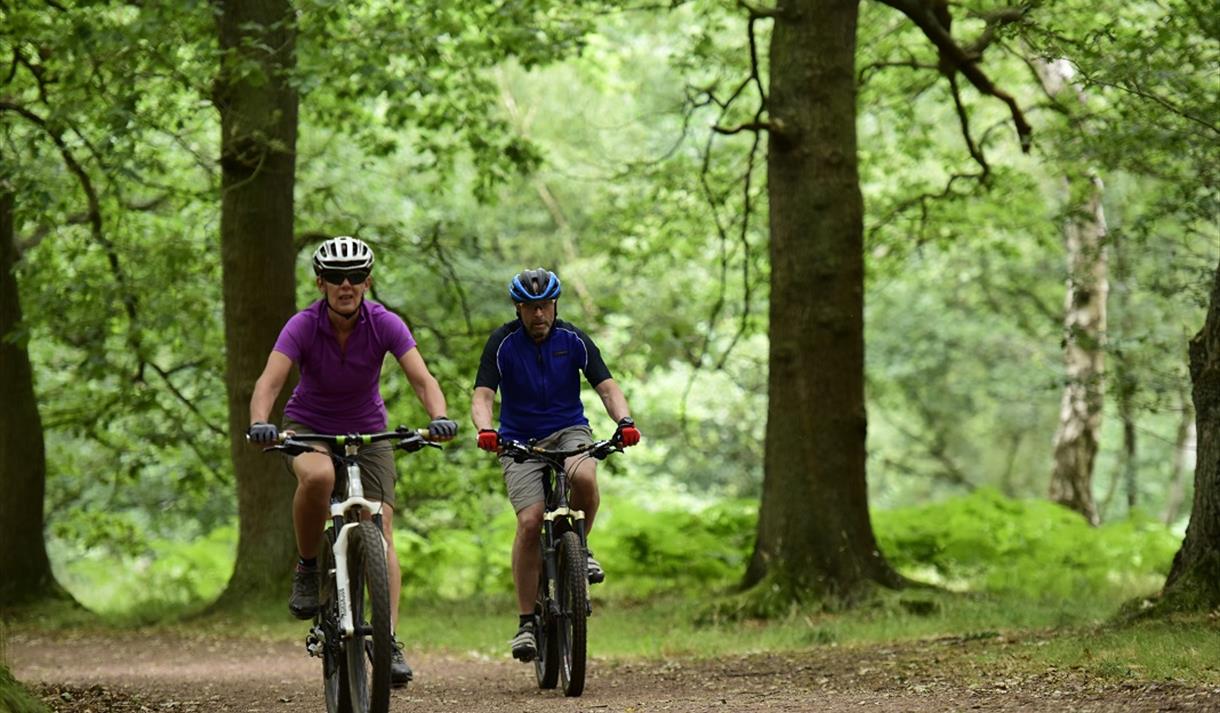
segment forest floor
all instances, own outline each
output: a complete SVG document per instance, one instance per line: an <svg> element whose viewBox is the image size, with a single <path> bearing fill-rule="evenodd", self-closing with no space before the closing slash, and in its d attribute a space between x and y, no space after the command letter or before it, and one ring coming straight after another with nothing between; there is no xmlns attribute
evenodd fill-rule
<svg viewBox="0 0 1220 713"><path fill-rule="evenodd" d="M476 654L406 652L417 676L408 688L394 691L391 710L430 713L578 711L617 713L731 711L983 711L1220 711L1220 686L1144 680L1131 671L1104 679L1085 672L1031 666L1017 642L1001 636L981 640L949 637L885 646L820 646L797 652L699 659L593 658L584 696L574 699L535 687L532 667ZM263 713L323 710L319 660L308 658L302 644L199 634L42 632L25 630L8 638L8 665L52 710L62 713L142 712L209 713L216 711Z"/></svg>

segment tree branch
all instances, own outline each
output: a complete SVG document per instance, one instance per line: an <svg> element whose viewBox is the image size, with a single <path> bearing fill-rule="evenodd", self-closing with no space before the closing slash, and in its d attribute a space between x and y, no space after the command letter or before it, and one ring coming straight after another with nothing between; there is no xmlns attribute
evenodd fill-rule
<svg viewBox="0 0 1220 713"><path fill-rule="evenodd" d="M948 79L951 91L964 140L971 156L983 171L979 177L980 182L986 183L990 174L990 168L984 156L975 143L971 135L968 116L960 95L959 89L955 75L950 75Z"/></svg>
<svg viewBox="0 0 1220 713"><path fill-rule="evenodd" d="M1032 130L1015 99L997 87L978 66L978 56L970 54L953 39L947 26L938 19L931 6L920 0L879 0L883 3L901 12L913 21L937 48L940 56L942 72L960 72L981 92L1001 100L1009 107L1023 152L1028 153L1032 140Z"/></svg>
<svg viewBox="0 0 1220 713"><path fill-rule="evenodd" d="M751 19L758 19L775 18L783 15L785 11L780 7L760 7L746 0L737 0L737 5L748 12Z"/></svg>
<svg viewBox="0 0 1220 713"><path fill-rule="evenodd" d="M761 121L763 122L755 121L742 124L735 127L729 127L713 126L712 129L716 133L724 135L732 135L748 131L758 133L764 131L772 131L772 126L771 122Z"/></svg>

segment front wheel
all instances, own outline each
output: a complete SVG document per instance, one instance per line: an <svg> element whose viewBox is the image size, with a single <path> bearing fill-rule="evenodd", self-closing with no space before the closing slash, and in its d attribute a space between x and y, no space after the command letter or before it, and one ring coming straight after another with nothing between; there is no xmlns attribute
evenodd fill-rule
<svg viewBox="0 0 1220 713"><path fill-rule="evenodd" d="M586 669L587 622L588 604L588 569L586 553L576 532L570 531L564 533L560 542L558 584L557 598L560 606L560 617L558 621L558 643L561 654L560 672L565 695L571 697L580 696L583 691Z"/></svg>
<svg viewBox="0 0 1220 713"><path fill-rule="evenodd" d="M350 533L348 551L348 564L352 614L357 632L344 643L344 665L340 669L341 689L346 689L351 713L388 713L390 697L390 670L392 649L389 588L385 544L375 523L364 521Z"/></svg>

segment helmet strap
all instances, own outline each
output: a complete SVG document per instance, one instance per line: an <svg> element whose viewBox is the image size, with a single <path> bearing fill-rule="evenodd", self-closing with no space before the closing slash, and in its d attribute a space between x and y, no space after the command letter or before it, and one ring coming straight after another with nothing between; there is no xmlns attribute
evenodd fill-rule
<svg viewBox="0 0 1220 713"><path fill-rule="evenodd" d="M346 314L334 308L331 304L328 298L326 300L328 310L341 317L344 321L353 319L359 312L360 306L363 302L363 299L357 304L356 309L351 312Z"/></svg>

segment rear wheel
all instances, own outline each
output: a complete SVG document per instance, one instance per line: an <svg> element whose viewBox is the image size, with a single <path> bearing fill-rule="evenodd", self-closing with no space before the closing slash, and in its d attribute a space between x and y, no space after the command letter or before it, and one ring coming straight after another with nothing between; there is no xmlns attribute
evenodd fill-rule
<svg viewBox="0 0 1220 713"><path fill-rule="evenodd" d="M534 660L536 676L540 689L552 689L556 687L558 680L559 657L558 653L556 623L549 615L547 603L548 583L546 576L545 562L540 572L535 607L535 629L537 652Z"/></svg>
<svg viewBox="0 0 1220 713"><path fill-rule="evenodd" d="M357 631L344 645L343 665L340 670L340 687L347 695L351 713L386 713L389 707L390 691L390 668L392 648L389 591L385 546L380 532L374 523L365 521L351 531L348 549L348 566L353 618Z"/></svg>
<svg viewBox="0 0 1220 713"><path fill-rule="evenodd" d="M568 531L561 538L559 556L558 590L557 594L561 615L558 621L558 644L561 659L560 672L565 695L571 697L580 696L583 692L586 669L588 578L586 553L576 532Z"/></svg>

